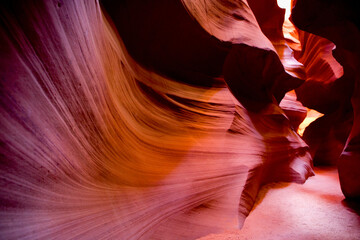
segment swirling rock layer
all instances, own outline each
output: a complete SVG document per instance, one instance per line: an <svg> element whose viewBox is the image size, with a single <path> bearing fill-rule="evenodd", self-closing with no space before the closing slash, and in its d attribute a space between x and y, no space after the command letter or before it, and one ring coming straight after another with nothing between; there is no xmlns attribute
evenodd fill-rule
<svg viewBox="0 0 360 240"><path fill-rule="evenodd" d="M359 28L360 24L359 13L360 6L358 1L339 1L337 0L328 2L320 1L298 0L293 11L293 22L301 29L326 38L332 41L336 44L335 57L344 68L344 77L338 85L338 89L330 89L329 93L339 91L335 96L341 95L346 96L343 104L346 106L350 105L350 101L349 97L351 97L352 114L353 122L351 129L344 148L338 161L340 181L344 195L348 197L360 197L360 183L359 179L360 173L360 150L359 146L360 126L359 112L360 108L359 93L360 74L359 70L360 48L359 42L360 38ZM349 121L346 118L343 122ZM349 110L344 112L348 114ZM330 102L326 103L331 106Z"/></svg>
<svg viewBox="0 0 360 240"><path fill-rule="evenodd" d="M151 39L155 32L145 27L150 35L133 33L138 49L133 49L127 40L134 28L129 21L129 35L119 32L106 19L98 3L94 1L14 1L1 4L1 40L0 134L1 138L0 193L0 235L5 239L190 239L241 226L252 207L260 185L272 181L293 181L301 183L312 173L310 156L306 145L292 129L281 108L272 99L274 93L280 100L290 87L281 84L282 80L293 79L286 73L271 44L261 32L255 23L250 21L249 33L262 36L249 45L250 38L236 38L237 47L245 49L252 56L271 56L261 60L268 64L264 79L270 81L268 88L270 94L262 106L262 112L248 112L235 99L221 78L222 64L216 57L220 55L225 59L228 50L208 54L200 49L195 58L189 57L190 64L173 68L188 56L178 62L177 54L183 54L175 45L187 44L173 36L164 35L160 28L157 40L177 41L169 56L149 61L145 58L156 57L152 52L137 56L136 51L145 50L147 44L156 46L159 42ZM204 31L193 20L195 36L204 36L197 46L213 42L226 48L233 42L222 43ZM275 78L271 78L271 63L276 67ZM252 14L248 7L244 7L246 14L251 18ZM243 73L250 78L257 74L253 68L251 74ZM168 34L180 30L171 28ZM164 58L169 62L163 67Z"/></svg>

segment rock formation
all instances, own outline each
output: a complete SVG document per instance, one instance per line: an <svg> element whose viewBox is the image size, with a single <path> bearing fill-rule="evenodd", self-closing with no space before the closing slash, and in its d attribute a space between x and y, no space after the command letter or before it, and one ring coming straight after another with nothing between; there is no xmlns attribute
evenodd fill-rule
<svg viewBox="0 0 360 240"><path fill-rule="evenodd" d="M1 81L0 107L1 201L0 235L6 239L99 239L191 239L240 227L252 208L260 186L271 181L289 181L302 183L313 174L309 148L294 130L305 116L304 108L289 91L300 86L306 78L302 64L295 60L295 56L281 33L284 12L275 5L275 1L260 1L275 10L273 14L264 15L264 8L255 1L231 0L127 0L77 1L18 0L2 3L0 10ZM357 195L358 186L353 184L354 165L358 164L359 125L354 124L339 163L340 176L344 193L348 196ZM348 70L358 76L358 49L349 49L339 43L342 48L339 61L344 67L345 76ZM354 122L359 122L359 82L357 77L353 96ZM319 33L338 45L338 35L328 35L326 31ZM306 24L299 18L299 28L306 28ZM305 72L311 68L304 62ZM356 30L350 21L349 30ZM272 19L276 19L276 26L271 25ZM297 5L298 15L303 8Z"/></svg>
<svg viewBox="0 0 360 240"><path fill-rule="evenodd" d="M360 74L359 69L360 47L359 43L360 39L359 27L360 25L359 11L360 7L358 1L353 1L349 0L343 1L336 0L327 2L318 0L314 1L306 0L297 0L293 12L292 18L296 26L305 31L324 37L333 42L336 46L334 53L336 60L344 67L344 76L338 80L332 82L333 78L321 78L319 79L331 81L328 83L319 83L324 86L316 89L324 89L325 94L320 92L321 99L315 106L325 106L324 112L338 111L337 113L323 121L331 123L325 126L336 130L325 131L329 134L338 135L333 142L341 149L341 143L345 146L337 162L338 166L341 186L345 196L350 197L360 197L360 157L359 138L360 140L359 112ZM350 130L350 132L345 143L343 139ZM310 93L304 95L311 97ZM353 121L352 127L348 126ZM337 131L336 128L342 128ZM319 94L318 90L315 94Z"/></svg>
<svg viewBox="0 0 360 240"><path fill-rule="evenodd" d="M294 27L289 21L285 26L287 34L286 39L294 50L296 58L304 65L304 69L306 73L306 82L296 89L297 98L304 105L309 108L316 110L326 115L313 122L306 130L303 138L309 146L313 159L315 165L336 165L338 159L343 149L352 125L352 107L350 101L351 96L350 92L353 86L352 78L347 71L343 76L343 68L336 60L333 56L332 52L335 47L333 43L326 39L308 32L303 31ZM298 42L296 47L294 41Z"/></svg>

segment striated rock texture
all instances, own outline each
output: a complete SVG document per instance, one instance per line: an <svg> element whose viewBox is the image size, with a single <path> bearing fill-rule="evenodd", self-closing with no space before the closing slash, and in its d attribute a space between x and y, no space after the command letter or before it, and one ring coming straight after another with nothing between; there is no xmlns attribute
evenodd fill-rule
<svg viewBox="0 0 360 240"><path fill-rule="evenodd" d="M337 139L340 139L345 146L337 163L339 170L340 181L343 192L346 197L360 197L360 149L359 145L360 133L360 121L359 117L360 103L360 74L359 70L360 56L360 35L359 31L360 23L359 12L360 6L358 1L353 1L349 0L343 1L335 0L327 2L321 1L298 0L293 11L292 18L296 26L303 30L326 38L335 43L336 47L334 54L335 58L344 67L344 76L338 80L325 84L326 88L322 88L326 94L319 93L321 96L328 95L328 97L323 98L314 105L321 107L321 105L328 107L322 110L328 112L333 110L336 114L323 121L332 123L332 128L342 128L346 131L340 130L333 130L325 134L334 134L339 133ZM343 139L346 132L350 132L345 143ZM353 125L349 128L349 124L353 120ZM350 102L350 97L352 109L349 110Z"/></svg>
<svg viewBox="0 0 360 240"><path fill-rule="evenodd" d="M0 187L0 236L6 239L193 239L208 234L241 227L253 205L260 185L273 181L291 181L302 183L312 174L311 159L307 146L291 128L290 122L278 104L286 92L299 85L302 81L286 73L273 45L262 33L246 1L209 1L206 15L200 1L154 1L101 1L109 16L105 17L103 9L97 1L70 1L26 0L3 2L0 9L0 82ZM215 21L202 20L203 16Z"/></svg>
<svg viewBox="0 0 360 240"><path fill-rule="evenodd" d="M288 43L284 37L283 28L285 17L285 10L280 8L277 4L277 0L250 0L249 4L254 13L263 33L267 36L272 43L284 66L286 72L292 76L300 79L305 80L306 78L305 72L302 64L295 59L293 50L289 47ZM296 87L300 87L299 83Z"/></svg>
<svg viewBox="0 0 360 240"><path fill-rule="evenodd" d="M311 124L304 133L303 138L309 146L313 159L314 165L336 165L338 159L344 147L352 125L352 108L350 100L353 87L353 79L349 73L343 74L343 68L336 60L331 53L336 46L328 40L319 36L295 28L290 25L286 27L297 33L297 37L301 46L299 51L295 51L296 58L304 65L306 73L306 82L296 89L297 99L308 108L314 109L326 115Z"/></svg>
<svg viewBox="0 0 360 240"><path fill-rule="evenodd" d="M305 82L302 80L307 80L303 65L295 59L293 50L289 47L287 39L284 37L283 28L285 17L285 10L279 7L276 0L250 0L248 3L254 13L262 31L271 42L274 47L287 74L288 74L295 78L298 83L297 85L292 85L292 88L299 87ZM288 92L284 99L281 100L280 105L285 112L290 121L293 128L297 130L301 122L305 119L307 111L297 99L295 92ZM292 82L295 83L294 79Z"/></svg>

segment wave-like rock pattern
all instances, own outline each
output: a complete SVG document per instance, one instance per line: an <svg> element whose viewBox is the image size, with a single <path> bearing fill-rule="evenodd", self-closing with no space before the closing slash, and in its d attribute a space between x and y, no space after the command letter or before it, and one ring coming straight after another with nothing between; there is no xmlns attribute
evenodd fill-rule
<svg viewBox="0 0 360 240"><path fill-rule="evenodd" d="M359 31L360 27L360 23L359 12L360 6L358 1L345 0L345 1L336 0L328 2L318 0L314 1L306 0L298 0L293 10L292 18L296 26L303 30L326 38L333 42L336 46L334 53L335 58L344 67L344 76L340 79L339 87L328 92L330 93L338 91L340 94L334 95L344 95L342 102L346 105L350 105L351 100L353 124L341 155L338 160L338 165L340 181L343 192L346 197L360 197L360 183L359 179L360 173L360 149L359 145L360 133L360 99L359 95L360 91L360 74L359 70L360 48L360 35ZM342 126L347 126L348 119L343 120ZM351 114L351 111L345 111L346 114ZM333 106L328 101L329 106Z"/></svg>
<svg viewBox="0 0 360 240"><path fill-rule="evenodd" d="M1 55L0 134L1 138L0 193L0 235L6 239L190 239L241 226L252 207L259 187L268 181L288 181L303 182L312 174L310 157L306 145L291 128L281 109L275 103L267 104L265 109L257 113L246 111L234 97L221 79L214 80L210 86L204 86L189 78L182 82L133 60L119 35L105 17L98 3L94 1L14 1L1 4Z"/></svg>
<svg viewBox="0 0 360 240"><path fill-rule="evenodd" d="M290 22L286 22L284 28L286 39L290 46L294 49L296 58L304 65L304 69L306 73L306 82L296 89L297 99L305 106L326 114L312 123L306 129L304 133L303 138L309 146L313 159L314 165L335 165L344 147L352 125L352 109L350 101L353 84L352 77L347 73L344 75L343 67L336 60L333 55L335 45L327 39L308 32L303 31L293 26Z"/></svg>
<svg viewBox="0 0 360 240"><path fill-rule="evenodd" d="M343 89L349 88L349 84L345 84L350 81L340 79L343 75L343 68L335 59L332 54L333 49L335 49L335 45L327 39L321 37L304 31L298 30L299 34L299 39L302 46L302 50L297 57L300 62L303 63L306 73L306 81L296 91L299 101L309 108L314 109L325 114L326 113L331 113L339 109L347 96L343 93L346 91L340 91Z"/></svg>

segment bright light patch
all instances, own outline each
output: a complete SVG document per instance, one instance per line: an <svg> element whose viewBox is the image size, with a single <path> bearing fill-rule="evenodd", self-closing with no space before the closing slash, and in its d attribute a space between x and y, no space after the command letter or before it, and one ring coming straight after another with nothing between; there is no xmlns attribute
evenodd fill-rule
<svg viewBox="0 0 360 240"><path fill-rule="evenodd" d="M304 136L303 135L305 128L318 118L323 116L324 114L318 112L312 109L308 109L307 115L303 122L300 125L297 132L300 136Z"/></svg>
<svg viewBox="0 0 360 240"><path fill-rule="evenodd" d="M286 10L285 15L285 19L289 19L291 12L291 0L277 0L277 3L279 7L284 9Z"/></svg>

